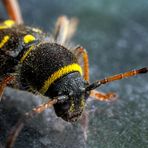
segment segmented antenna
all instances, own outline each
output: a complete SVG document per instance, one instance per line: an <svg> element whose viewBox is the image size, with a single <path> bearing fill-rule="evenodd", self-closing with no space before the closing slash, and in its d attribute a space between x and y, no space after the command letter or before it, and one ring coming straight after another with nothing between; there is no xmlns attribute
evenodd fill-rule
<svg viewBox="0 0 148 148"><path fill-rule="evenodd" d="M134 70L123 73L112 76L110 76L101 80L99 80L89 85L86 89L86 91L89 91L94 89L102 85L103 84L110 83L110 82L126 78L134 76L139 74L143 74L148 72L148 67L144 67L144 68L136 70Z"/></svg>

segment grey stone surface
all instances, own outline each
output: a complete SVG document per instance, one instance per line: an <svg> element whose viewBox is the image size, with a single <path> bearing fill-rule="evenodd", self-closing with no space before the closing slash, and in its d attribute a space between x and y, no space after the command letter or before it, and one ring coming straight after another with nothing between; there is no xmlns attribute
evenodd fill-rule
<svg viewBox="0 0 148 148"><path fill-rule="evenodd" d="M74 42L85 47L89 53L91 81L102 78L106 76L130 70L134 68L140 68L148 65L148 21L147 17L148 11L148 1L146 0L138 1L140 0L111 0L87 0L83 1L77 0L70 1L64 0L61 1L57 0L51 1L45 0L41 2L40 0L30 0L29 2L23 1L20 1L25 22L30 25L39 26L46 31L51 31L58 16L64 14L70 16L76 16L79 20L78 30L74 39ZM119 97L117 101L111 103L92 101L94 102L89 102L88 107L90 113L89 120L89 133L87 142L84 144L82 130L79 125L72 126L59 119L57 119L53 111L49 110L35 119L29 124L25 126L16 144L16 148L47 147L52 147L50 148L61 147L83 147L94 148L148 148L148 75L142 75L130 79L112 83L102 87L98 90L107 92L110 91L115 91L118 93ZM19 116L34 105L40 103L41 99L37 99L25 93L19 95L15 97L19 92L12 92L7 91L6 94L9 103L4 102L1 106L0 112L0 131L6 133L0 137L4 143L7 133L10 128L16 121ZM9 99L11 95L13 99Z"/></svg>

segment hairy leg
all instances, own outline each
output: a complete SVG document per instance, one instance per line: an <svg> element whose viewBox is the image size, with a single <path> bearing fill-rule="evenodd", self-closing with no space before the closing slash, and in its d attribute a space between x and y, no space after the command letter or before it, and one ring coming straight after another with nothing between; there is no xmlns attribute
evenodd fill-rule
<svg viewBox="0 0 148 148"><path fill-rule="evenodd" d="M113 101L117 99L117 94L113 92L106 93L95 91L97 90L92 90L90 96L96 100L103 101Z"/></svg>
<svg viewBox="0 0 148 148"><path fill-rule="evenodd" d="M83 76L86 81L89 82L89 63L87 51L82 47L78 47L74 49L74 51L77 55L78 58L82 58L83 62Z"/></svg>
<svg viewBox="0 0 148 148"><path fill-rule="evenodd" d="M22 24L23 22L23 21L20 9L19 5L17 0L2 0L3 3L5 7L10 18L10 19L14 20L17 24Z"/></svg>
<svg viewBox="0 0 148 148"><path fill-rule="evenodd" d="M82 58L83 62L83 71L84 75L83 76L86 81L89 82L89 64L87 51L82 47L78 47L74 49L76 51L74 51L77 55L78 58ZM116 94L111 92L109 93L97 92L99 91L94 90L92 91L91 92L91 97L92 97L98 100L103 101L107 101L111 100L110 101L118 97L117 96Z"/></svg>
<svg viewBox="0 0 148 148"><path fill-rule="evenodd" d="M76 18L73 18L69 19L65 16L60 16L62 17L59 17L56 23L55 28L53 33L53 37L54 41L55 41L60 44L62 45L68 42L69 40L70 42L70 40L74 34L76 29L77 23L78 22Z"/></svg>

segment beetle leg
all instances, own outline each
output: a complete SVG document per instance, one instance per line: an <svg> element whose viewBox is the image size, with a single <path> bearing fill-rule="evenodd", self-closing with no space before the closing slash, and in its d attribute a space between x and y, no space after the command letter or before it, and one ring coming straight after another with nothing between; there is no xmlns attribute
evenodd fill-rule
<svg viewBox="0 0 148 148"><path fill-rule="evenodd" d="M101 85L109 83L113 81L114 81L130 77L140 74L143 74L148 73L148 67L145 67L140 69L130 71L123 73L111 76L108 77L101 80L99 80L89 85L86 89L86 91L91 91L91 95L89 95L97 99L98 100L102 100L100 101L105 100L103 101L113 100L109 98L117 98L115 94L116 93L112 93L102 94L100 93L95 91L94 89L101 86Z"/></svg>
<svg viewBox="0 0 148 148"><path fill-rule="evenodd" d="M53 35L55 41L60 44L64 44L65 43L68 31L68 27L69 21L67 17L66 16L63 16L59 17L56 23L55 29Z"/></svg>
<svg viewBox="0 0 148 148"><path fill-rule="evenodd" d="M74 49L77 55L77 57L81 57L83 60L83 66L84 78L88 83L89 81L89 64L87 51L82 47L78 47ZM91 91L91 97L92 97L98 100L103 101L109 101L113 100L117 98L117 95L116 94L111 92L109 93L105 93L99 92L95 90Z"/></svg>
<svg viewBox="0 0 148 148"><path fill-rule="evenodd" d="M22 24L23 22L23 21L20 9L19 5L17 0L2 0L3 3L5 7L10 18L10 19L14 20L17 24Z"/></svg>
<svg viewBox="0 0 148 148"><path fill-rule="evenodd" d="M5 87L12 82L15 78L16 77L10 75L5 77L4 78L2 81L1 83L0 81L0 101L3 94Z"/></svg>
<svg viewBox="0 0 148 148"><path fill-rule="evenodd" d="M78 57L82 58L83 62L83 74L84 72L83 76L86 81L89 82L89 63L87 51L82 47L78 47L74 49L76 53L78 58L80 58Z"/></svg>
<svg viewBox="0 0 148 148"><path fill-rule="evenodd" d="M116 93L112 92L107 93L99 92L95 90L92 90L90 96L91 97L95 99L95 100L104 101L112 101L116 100L118 96L117 95Z"/></svg>
<svg viewBox="0 0 148 148"><path fill-rule="evenodd" d="M78 23L78 19L74 17L70 19L69 22L68 30L66 42L70 42L71 39L74 35L76 31Z"/></svg>
<svg viewBox="0 0 148 148"><path fill-rule="evenodd" d="M42 112L48 108L52 107L54 103L55 104L57 101L57 99L52 99L54 100L50 100L47 102L38 106L38 107L32 109L32 111L25 113L25 114L16 124L11 130L8 136L7 142L6 144L6 148L11 148L13 147L16 140L19 134L24 126L25 122L26 123L31 119L38 114Z"/></svg>
<svg viewBox="0 0 148 148"><path fill-rule="evenodd" d="M64 44L69 41L74 34L76 29L77 23L77 19L74 18L70 19L69 20L66 16L62 16L60 17L59 17L56 23L56 24L53 35L54 41L56 41L58 43L63 45Z"/></svg>

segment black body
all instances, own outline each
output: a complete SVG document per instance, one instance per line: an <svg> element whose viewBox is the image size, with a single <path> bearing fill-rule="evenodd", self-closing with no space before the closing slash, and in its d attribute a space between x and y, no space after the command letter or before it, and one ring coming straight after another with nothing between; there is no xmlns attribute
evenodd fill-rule
<svg viewBox="0 0 148 148"><path fill-rule="evenodd" d="M14 25L13 27L1 30L0 31L0 42L6 34L10 36L10 40L6 42L0 50L0 76L1 78L6 75L13 74L15 73L17 76L17 88L25 90L31 90L33 93L40 90L46 80L55 72L63 67L74 63L79 64L75 55L69 50L61 45L55 43L51 43L48 36L41 32L36 32L34 28L18 25ZM53 82L44 95L50 98L65 95L69 98L63 102L59 102L54 105L55 111L57 115L61 117L65 120L70 122L78 120L82 113L84 109L85 104L85 100L87 99L89 94L87 94L83 91L87 84L86 83L78 71L73 71L69 73L64 75L63 75L55 81ZM35 41L31 42L27 44L24 43L23 38L26 34L30 34L35 37ZM26 57L22 63L20 61L23 56L29 51L30 47L33 47L33 49Z"/></svg>

